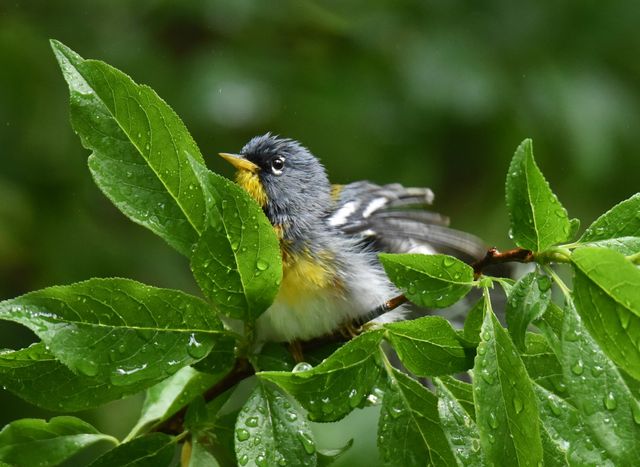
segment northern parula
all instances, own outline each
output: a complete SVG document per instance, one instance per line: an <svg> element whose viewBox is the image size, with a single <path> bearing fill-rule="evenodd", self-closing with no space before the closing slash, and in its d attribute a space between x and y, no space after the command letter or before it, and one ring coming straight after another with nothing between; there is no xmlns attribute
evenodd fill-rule
<svg viewBox="0 0 640 467"><path fill-rule="evenodd" d="M474 236L448 228L448 219L424 209L433 202L433 192L427 188L406 188L399 184L379 185L364 181L343 185L331 185L323 165L309 150L296 141L267 134L252 138L238 154L220 153L222 157L236 167L236 180L263 209L279 237L283 262L283 277L278 294L273 304L256 322L257 339L264 341L292 342L296 340L306 340L332 333L357 318L364 318L383 303L400 293L389 281L377 259L378 251L425 253L443 252L474 258L484 255L482 243Z"/></svg>

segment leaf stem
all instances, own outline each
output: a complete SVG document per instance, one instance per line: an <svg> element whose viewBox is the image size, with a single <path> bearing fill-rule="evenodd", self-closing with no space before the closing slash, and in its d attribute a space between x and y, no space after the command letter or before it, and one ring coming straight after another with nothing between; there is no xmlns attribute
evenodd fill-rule
<svg viewBox="0 0 640 467"><path fill-rule="evenodd" d="M544 270L553 280L559 287L567 300L571 300L571 292L567 285L564 282L556 273L552 268L547 265L541 265Z"/></svg>

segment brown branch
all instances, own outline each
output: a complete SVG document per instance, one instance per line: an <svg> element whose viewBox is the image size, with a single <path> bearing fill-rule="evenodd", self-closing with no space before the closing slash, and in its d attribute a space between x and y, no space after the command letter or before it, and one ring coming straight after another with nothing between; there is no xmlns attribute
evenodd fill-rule
<svg viewBox="0 0 640 467"><path fill-rule="evenodd" d="M246 358L239 358L235 360L235 365L225 377L210 388L203 394L205 401L210 401L230 389L238 383L248 377L252 376L255 372L255 370ZM171 417L153 429L153 431L176 435L184 432L184 420L187 410L187 405Z"/></svg>
<svg viewBox="0 0 640 467"><path fill-rule="evenodd" d="M482 273L485 268L491 265L513 262L527 263L534 260L534 256L532 251L520 248L511 249L504 252L499 252L497 248L493 247L488 250L484 258L475 262L471 265L474 271L474 277L477 279Z"/></svg>

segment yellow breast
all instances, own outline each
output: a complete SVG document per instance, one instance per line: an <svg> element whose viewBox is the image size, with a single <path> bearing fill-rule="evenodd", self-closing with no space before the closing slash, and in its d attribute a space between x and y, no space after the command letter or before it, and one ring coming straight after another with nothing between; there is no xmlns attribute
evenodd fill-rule
<svg viewBox="0 0 640 467"><path fill-rule="evenodd" d="M291 306L303 306L304 302L321 294L337 295L341 290L341 285L339 280L330 264L331 255L326 253L313 257L307 252L293 254L288 252L283 247L283 278L277 300L282 301Z"/></svg>

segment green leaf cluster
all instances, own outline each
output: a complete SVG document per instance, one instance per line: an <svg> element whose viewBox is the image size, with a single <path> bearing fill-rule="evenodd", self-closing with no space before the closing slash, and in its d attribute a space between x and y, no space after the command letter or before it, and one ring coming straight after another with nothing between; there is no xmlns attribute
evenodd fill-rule
<svg viewBox="0 0 640 467"><path fill-rule="evenodd" d="M377 437L380 459L386 465L559 465L634 465L640 451L640 193L617 205L591 224L576 241L578 220L571 220L535 162L530 139L518 146L506 176L506 201L514 244L527 254L532 269L514 282L489 276L447 255L381 254L379 258L388 276L416 306L447 309L478 288L483 297L470 308L463 329L455 329L444 317L426 316L415 320L375 325L338 348L320 349L295 366L287 349L275 343L256 348L253 331L255 320L273 303L283 274L278 239L259 206L240 188L207 169L200 151L176 113L150 89L101 61L85 60L55 40L51 44L70 89L71 124L90 153L88 165L97 185L123 214L158 235L187 259L203 298L122 278L104 278L46 288L0 303L0 319L29 327L40 341L24 349L0 351L0 385L32 404L59 413L75 412L144 391L145 399L139 418L123 441L104 434L79 418L65 415L45 420L17 419L0 430L0 462L12 465L59 465L96 442L109 449L90 465L171 465L180 456L183 465L330 465L352 446L352 439L336 449L317 444L309 422L332 423L365 406L380 405ZM497 281L506 295L506 328L494 314L491 289ZM241 361L247 361L256 377L224 386ZM558 267L572 273L572 289L565 283ZM176 431L166 424L181 421ZM211 389L223 388L208 398Z"/></svg>

